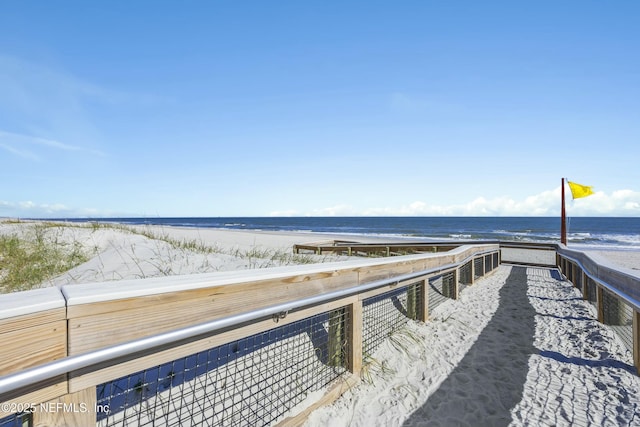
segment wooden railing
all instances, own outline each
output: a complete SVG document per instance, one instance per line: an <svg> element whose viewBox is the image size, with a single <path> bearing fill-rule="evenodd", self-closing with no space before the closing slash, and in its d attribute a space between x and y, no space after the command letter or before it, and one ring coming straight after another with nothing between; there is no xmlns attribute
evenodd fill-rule
<svg viewBox="0 0 640 427"><path fill-rule="evenodd" d="M581 251L572 250L563 245L557 245L557 265L563 275L581 291L583 298L593 305L598 320L608 326L616 332L627 348L633 354L635 369L640 375L640 276L638 272L619 267L606 259L595 255L591 255Z"/></svg>
<svg viewBox="0 0 640 427"><path fill-rule="evenodd" d="M0 339L3 344L0 362L0 418L22 410L33 413L34 425L88 425L96 423L96 386L136 372L274 328L274 318L280 326L321 313L329 313L340 308L346 309L349 315L346 367L356 378L362 365L361 336L362 300L409 283L422 283L422 298L428 298L428 278L450 272L456 274L461 265L482 259L482 275L499 264L497 244L479 244L471 246L462 246L445 253L425 254L279 268L64 286L60 289L50 288L0 296ZM427 320L428 302L423 301L418 319ZM214 330L196 332L200 325L214 325ZM222 328L215 323L237 319ZM338 387L326 396L335 397L342 388ZM456 284L449 294L455 298L458 292ZM183 333L188 330L197 330L189 336ZM90 409L68 411L72 407ZM137 345L152 342L145 347Z"/></svg>
<svg viewBox="0 0 640 427"><path fill-rule="evenodd" d="M406 288L406 315L424 321L428 319L430 279L442 276L442 297L457 298L460 282L472 285L475 279L494 269L501 261L523 264L558 266L564 275L583 291L586 300L593 293L599 319L626 337L630 336L636 368L640 369L639 276L560 245L526 245L490 242L462 246L442 252L289 267L67 286L0 295L0 338L2 345L0 364L0 419L16 412L34 412L24 416L34 425L94 425L99 410L96 387L113 380L248 337L324 313L332 319L341 312L345 330L329 325L330 336L334 332L344 343L329 342L329 353L343 344L345 373L316 404L323 404L336 398L357 379L363 363L363 302L400 288ZM283 425L296 424L308 411L283 421Z"/></svg>
<svg viewBox="0 0 640 427"><path fill-rule="evenodd" d="M300 244L294 244L293 249L295 254L309 252L319 255L327 253L339 255L356 256L394 256L421 253L433 253L446 252L461 246L477 244L477 241L438 242L412 242L366 243L343 240L329 240ZM498 244L498 241L483 241L484 244Z"/></svg>

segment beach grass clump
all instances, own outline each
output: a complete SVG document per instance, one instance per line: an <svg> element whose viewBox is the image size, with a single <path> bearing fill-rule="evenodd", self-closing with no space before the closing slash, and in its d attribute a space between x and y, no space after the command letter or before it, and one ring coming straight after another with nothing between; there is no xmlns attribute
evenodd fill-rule
<svg viewBox="0 0 640 427"><path fill-rule="evenodd" d="M177 239L172 237L167 233L160 233L148 228L127 228L128 231L141 235L150 239L162 241L177 249L186 250L201 254L216 254L229 255L237 258L246 260L251 268L266 268L281 265L290 265L311 264L323 261L308 255L295 254L283 249L254 247L247 249L234 248L228 249L224 249L216 245L209 245L201 240L193 239Z"/></svg>
<svg viewBox="0 0 640 427"><path fill-rule="evenodd" d="M49 226L38 224L31 228L30 233L19 234L0 235L0 293L7 293L26 290L39 287L41 283L86 261L88 258L79 242L66 243L58 240L57 235L48 232Z"/></svg>
<svg viewBox="0 0 640 427"><path fill-rule="evenodd" d="M364 354L364 362L360 374L360 378L367 383L371 384L375 384L375 379L379 377L385 377L394 376L397 372L389 366L387 361L378 359L369 354Z"/></svg>
<svg viewBox="0 0 640 427"><path fill-rule="evenodd" d="M406 355L410 354L412 349L423 342L418 335L407 327L406 326L401 329L395 332L389 336L389 340L392 347L397 351L401 352Z"/></svg>

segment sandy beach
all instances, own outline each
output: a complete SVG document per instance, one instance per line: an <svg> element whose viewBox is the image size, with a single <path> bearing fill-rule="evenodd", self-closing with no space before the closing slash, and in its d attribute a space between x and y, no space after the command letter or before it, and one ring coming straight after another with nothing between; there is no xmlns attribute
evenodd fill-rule
<svg viewBox="0 0 640 427"><path fill-rule="evenodd" d="M315 410L306 426L386 426L603 425L640 425L640 378L634 372L632 355L613 332L596 321L593 307L583 300L576 289L550 269L502 265L490 276L465 289L458 300L449 300L435 309L428 323L409 322L408 335L415 338L404 352L385 342L373 356L385 367L344 395L332 405ZM41 285L46 286L268 267L300 263L342 260L347 257L305 255L300 258L292 256L292 244L335 239L347 237L308 233L267 232L149 226L126 228L77 226L47 227L46 238L64 245L81 245L89 260ZM640 269L640 251L597 251L593 252L631 271ZM0 222L0 234L28 235L35 223ZM374 237L353 236L358 241L381 241Z"/></svg>
<svg viewBox="0 0 640 427"><path fill-rule="evenodd" d="M51 286L175 275L262 268L313 262L329 262L348 258L329 255L318 256L312 255L293 256L292 249L294 244L341 239L354 240L362 242L388 242L389 238L359 235L337 235L306 232L276 232L184 227L170 227L153 225L139 226L98 225L94 223L49 223L0 221L0 235L15 234L29 238L38 224L48 224L43 233L46 239L62 247L80 247L87 257L87 261L60 275L46 280L41 286ZM589 253L603 257L624 268L635 270L640 270L640 251L628 250L593 250Z"/></svg>
<svg viewBox="0 0 640 427"><path fill-rule="evenodd" d="M89 260L74 268L42 283L42 287L177 275L239 270L311 263L336 261L344 258L328 255L319 256L308 254L297 256L292 253L293 244L346 238L342 235L285 232L272 232L180 227L142 226L99 225L94 223L79 224L0 221L0 235L16 235L33 240L36 232L55 245L64 248L80 248ZM367 242L382 241L374 237L357 236L359 241Z"/></svg>

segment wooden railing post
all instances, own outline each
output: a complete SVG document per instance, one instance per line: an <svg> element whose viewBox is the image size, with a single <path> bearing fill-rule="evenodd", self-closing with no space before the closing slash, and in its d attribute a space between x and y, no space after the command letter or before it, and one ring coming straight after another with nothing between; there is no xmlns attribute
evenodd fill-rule
<svg viewBox="0 0 640 427"><path fill-rule="evenodd" d="M459 272L457 268L453 270L453 294L452 298L457 300L459 296L459 284L458 286Z"/></svg>
<svg viewBox="0 0 640 427"><path fill-rule="evenodd" d="M419 321L426 322L429 317L429 279L425 278L422 282L421 287L420 298L420 303L418 306L420 311L418 317Z"/></svg>
<svg viewBox="0 0 640 427"><path fill-rule="evenodd" d="M407 315L410 319L415 320L418 318L418 290L420 285L418 283L407 286Z"/></svg>
<svg viewBox="0 0 640 427"><path fill-rule="evenodd" d="M338 309L330 312L329 314L328 337L328 364L331 366L340 366L342 363L343 350L346 338L345 329L345 309Z"/></svg>
<svg viewBox="0 0 640 427"><path fill-rule="evenodd" d="M96 410L106 411L110 408L97 408L96 387L90 387L74 393L67 394L47 402L39 404L33 414L34 426L41 427L63 427L92 426L96 424Z"/></svg>
<svg viewBox="0 0 640 427"><path fill-rule="evenodd" d="M600 285L599 287L596 283L596 300L597 314L597 318L600 323L604 323L604 314L603 289Z"/></svg>
<svg viewBox="0 0 640 427"><path fill-rule="evenodd" d="M470 285L473 285L475 282L475 258L472 258L470 262Z"/></svg>
<svg viewBox="0 0 640 427"><path fill-rule="evenodd" d="M355 375L359 375L362 368L362 351L363 343L362 338L363 316L363 310L362 301L358 300L347 307L348 320L347 329L348 347L346 364L349 371Z"/></svg>
<svg viewBox="0 0 640 427"><path fill-rule="evenodd" d="M589 280L588 276L585 275L585 280L583 283L583 296L582 294L583 300L588 300L589 298L589 283L588 285Z"/></svg>
<svg viewBox="0 0 640 427"><path fill-rule="evenodd" d="M634 359L634 364L637 372L640 376L640 312L634 309L633 311L632 334L633 355Z"/></svg>

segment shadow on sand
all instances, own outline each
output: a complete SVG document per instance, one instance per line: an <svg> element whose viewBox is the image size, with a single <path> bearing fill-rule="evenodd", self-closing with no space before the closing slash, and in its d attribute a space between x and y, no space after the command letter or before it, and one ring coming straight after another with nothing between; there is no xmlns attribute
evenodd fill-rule
<svg viewBox="0 0 640 427"><path fill-rule="evenodd" d="M527 276L525 267L513 267L511 272L499 293L499 307L476 341L454 370L426 402L405 421L404 426L506 426L512 421L511 410L521 401L528 371L528 362L531 355L538 352L533 345L536 312L529 302L527 294ZM476 413L488 414L487 419L477 419Z"/></svg>

